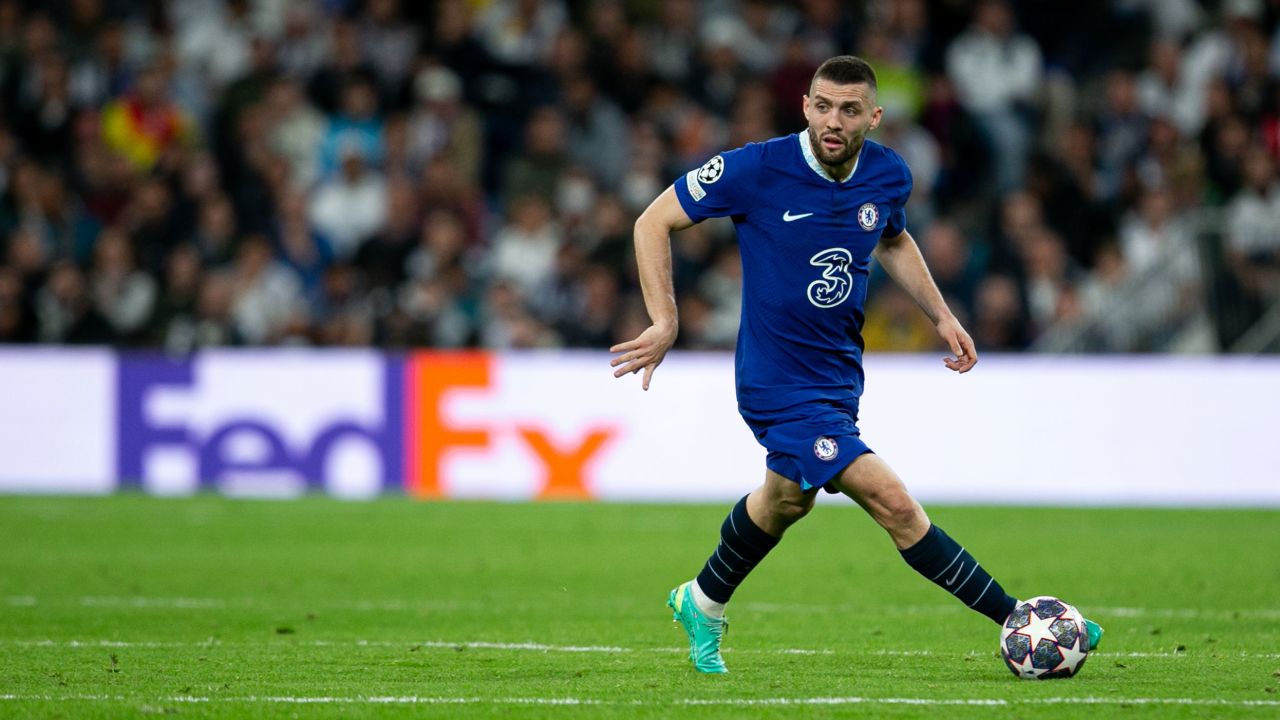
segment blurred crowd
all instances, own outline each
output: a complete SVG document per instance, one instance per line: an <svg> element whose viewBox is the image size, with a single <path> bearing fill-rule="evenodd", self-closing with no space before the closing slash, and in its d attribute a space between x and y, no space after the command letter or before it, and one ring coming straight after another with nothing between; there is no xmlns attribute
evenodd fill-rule
<svg viewBox="0 0 1280 720"><path fill-rule="evenodd" d="M648 324L636 278L630 235L635 216L673 180L721 150L804 128L800 100L817 65L832 54L858 53L877 68L884 123L872 136L904 155L916 176L907 219L941 287L982 349L1020 350L1055 330L1080 328L1103 339L1101 349L1166 350L1189 319L1205 314L1205 282L1224 283L1257 314L1280 292L1280 1L1097 0L1080 3L986 0L707 0L447 0L405 3L398 0L0 0L0 342L105 343L186 352L198 347L275 344L465 347L603 347L634 336ZM674 271L682 324L678 348L732 348L740 309L740 264L730 223L712 221L674 236ZM920 350L938 346L933 331L905 295L877 275L864 333L871 349Z"/></svg>

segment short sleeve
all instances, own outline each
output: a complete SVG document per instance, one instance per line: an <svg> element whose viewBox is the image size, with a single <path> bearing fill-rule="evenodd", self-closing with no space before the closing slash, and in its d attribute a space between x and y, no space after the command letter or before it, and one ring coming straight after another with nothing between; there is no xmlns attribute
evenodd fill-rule
<svg viewBox="0 0 1280 720"><path fill-rule="evenodd" d="M906 228L906 218L905 207L913 188L913 178L909 168L901 158L897 157L903 175L900 184L900 194L894 202L890 211L882 237L893 238L901 234Z"/></svg>
<svg viewBox="0 0 1280 720"><path fill-rule="evenodd" d="M762 152L758 143L749 145L717 155L698 168L691 170L672 184L682 207L691 220L698 222L708 218L745 214L752 205L760 184L756 181Z"/></svg>

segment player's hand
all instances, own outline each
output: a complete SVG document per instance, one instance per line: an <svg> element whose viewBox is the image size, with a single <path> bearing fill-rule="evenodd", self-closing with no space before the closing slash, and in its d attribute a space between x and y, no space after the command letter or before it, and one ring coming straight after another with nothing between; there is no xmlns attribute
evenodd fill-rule
<svg viewBox="0 0 1280 720"><path fill-rule="evenodd" d="M975 347L972 339L953 315L937 323L936 329L939 335L952 351L954 357L944 357L944 364L948 369L961 373L965 373L974 367L978 359Z"/></svg>
<svg viewBox="0 0 1280 720"><path fill-rule="evenodd" d="M677 333L676 327L656 324L646 329L643 333L633 340L617 344L610 348L611 353L623 353L611 361L611 366L617 368L614 373L615 378L644 370L641 387L647 392L652 375L674 343Z"/></svg>

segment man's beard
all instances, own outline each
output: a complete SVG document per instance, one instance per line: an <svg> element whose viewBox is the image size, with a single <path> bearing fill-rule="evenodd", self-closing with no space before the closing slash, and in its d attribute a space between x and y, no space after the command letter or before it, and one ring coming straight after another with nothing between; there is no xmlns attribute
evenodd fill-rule
<svg viewBox="0 0 1280 720"><path fill-rule="evenodd" d="M843 143L841 147L835 150L830 150L821 143L822 138L814 128L810 127L809 131L810 143L818 159L822 164L834 167L842 165L852 159L861 147L861 138L851 138L847 140L839 135L829 133L825 135L834 136Z"/></svg>

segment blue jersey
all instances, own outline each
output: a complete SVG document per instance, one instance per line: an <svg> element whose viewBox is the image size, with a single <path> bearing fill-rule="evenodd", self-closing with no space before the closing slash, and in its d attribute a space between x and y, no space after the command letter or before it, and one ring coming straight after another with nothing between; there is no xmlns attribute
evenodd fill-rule
<svg viewBox="0 0 1280 720"><path fill-rule="evenodd" d="M778 413L802 404L828 400L855 406L863 390L862 329L871 254L881 236L895 237L905 229L905 206L913 185L910 171L896 151L866 140L849 178L834 180L814 156L806 131L724 152L675 182L675 192L686 214L696 222L712 217L731 216L738 236L743 270L743 306L736 352L736 381L739 407L745 413Z"/></svg>

